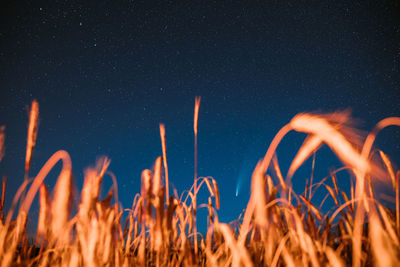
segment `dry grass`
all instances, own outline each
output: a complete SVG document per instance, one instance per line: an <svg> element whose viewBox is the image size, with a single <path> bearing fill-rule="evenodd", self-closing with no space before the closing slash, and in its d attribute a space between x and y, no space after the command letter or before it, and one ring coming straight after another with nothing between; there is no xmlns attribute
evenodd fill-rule
<svg viewBox="0 0 400 267"><path fill-rule="evenodd" d="M340 112L326 115L308 114L299 114L278 132L267 151L265 156L257 165L251 178L251 195L243 216L238 217L239 226L238 231L233 225L220 222L217 214L220 204L219 188L215 179L211 177L197 177L197 129L200 99L196 97L194 114L195 163L193 187L185 194L169 193L165 127L160 123L160 133L163 156L156 159L154 167L143 171L141 192L135 196L131 209L121 210L118 204L117 188L114 176L107 171L110 161L106 158L99 159L96 166L87 169L79 203L76 214L71 214L72 183L71 160L67 152L59 151L52 156L34 178L26 178L17 193L5 219L4 216L4 195L6 183L4 177L0 207L0 260L1 266L159 266L294 266L298 265L307 266L396 266L400 259L400 227L399 186L400 172L395 170L389 157L382 151L376 154L381 161L380 165L371 160L371 151L375 138L382 128L392 125L400 126L400 118L387 118L378 123L365 140L357 139L356 131L350 127L351 119L348 112ZM312 155L315 164L315 152L324 144L328 145L342 162L344 166L322 180L312 175L309 183L302 194L298 195L291 189L291 179L298 168ZM275 152L280 142L289 131L303 132L308 135L289 168L287 175L283 176ZM390 179L395 199L395 211L385 208L376 198L372 183L374 179ZM28 132L25 171L28 175L36 138L39 107L35 100L32 104ZM38 190L40 208L35 241L29 243L26 231L30 207ZM54 166L61 159L63 166L51 198L43 181ZM202 236L197 232L196 213L198 207L206 207L208 211L208 224L206 236ZM339 189L336 173L347 169L356 178L349 191ZM99 199L100 186L105 175L111 175L114 181L114 187L103 200ZM210 193L206 203L198 205L197 195L202 186ZM0 126L0 162L4 153L5 127ZM329 212L323 213L320 208L327 198L332 198L334 205ZM312 199L317 189L325 192L326 196L321 204ZM20 207L13 220L13 215L19 201ZM124 221L123 211L129 212ZM349 197L344 191L352 192Z"/></svg>

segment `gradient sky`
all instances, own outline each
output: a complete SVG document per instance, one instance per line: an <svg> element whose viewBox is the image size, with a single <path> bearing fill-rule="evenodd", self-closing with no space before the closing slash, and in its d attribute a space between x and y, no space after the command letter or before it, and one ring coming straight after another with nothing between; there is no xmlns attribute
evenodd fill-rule
<svg viewBox="0 0 400 267"><path fill-rule="evenodd" d="M397 1L185 1L20 1L2 0L0 6L0 125L6 125L6 156L0 164L0 174L8 177L7 207L23 179L28 105L36 98L40 106L40 126L30 175L34 176L55 151L65 148L71 155L77 188L81 189L84 168L94 164L98 156L106 155L112 159L110 169L117 176L121 203L126 209L130 207L135 194L139 192L141 171L152 166L161 149L158 124L165 123L170 180L180 193L193 184L193 113L195 96L202 96L199 118L199 176L212 176L218 181L221 195L220 220L227 222L234 220L245 207L249 196L250 175L258 159L263 156L274 135L297 113L310 111L327 112L349 108L360 121L359 127L368 132L382 117L400 116L400 5ZM278 156L284 173L305 136L291 132L278 149ZM400 131L393 127L382 132L376 143L393 158L398 158L400 151ZM326 146L317 155L315 179L320 179L341 165ZM310 172L310 160L295 177L295 190L300 193ZM45 183L52 188L56 179L50 175ZM111 184L110 179L105 179L104 193ZM237 182L241 185L239 196L235 197Z"/></svg>

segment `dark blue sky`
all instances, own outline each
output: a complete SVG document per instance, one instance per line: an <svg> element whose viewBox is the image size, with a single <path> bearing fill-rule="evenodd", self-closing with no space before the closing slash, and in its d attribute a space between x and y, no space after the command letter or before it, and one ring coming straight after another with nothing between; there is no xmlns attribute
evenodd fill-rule
<svg viewBox="0 0 400 267"><path fill-rule="evenodd" d="M355 117L364 122L359 127L368 131L382 118L400 114L400 5L398 1L250 1L154 1L3 1L0 5L0 125L6 125L6 156L0 166L0 174L8 177L7 205L23 179L27 118L27 107L34 98L40 103L40 124L37 144L34 154L31 176L35 175L47 159L58 149L65 149L71 154L77 189L82 185L84 168L94 164L97 156L108 155L112 161L110 168L117 176L121 203L125 207L130 207L134 194L140 191L140 172L150 167L161 152L158 124L165 122L170 180L180 192L191 187L193 180L193 119L194 97L202 96L199 119L199 175L216 177L221 193L221 220L228 221L235 219L247 203L251 170L263 155L276 132L298 112L311 111L329 112L350 107ZM286 138L277 152L284 174L305 135L292 133ZM383 131L377 143L398 159L400 134L398 128ZM327 148L317 154L317 180L340 164ZM310 169L309 161L295 178L300 194ZM238 179L243 179L239 197L234 197ZM49 177L46 182L51 187L56 179ZM107 178L105 189L112 183Z"/></svg>

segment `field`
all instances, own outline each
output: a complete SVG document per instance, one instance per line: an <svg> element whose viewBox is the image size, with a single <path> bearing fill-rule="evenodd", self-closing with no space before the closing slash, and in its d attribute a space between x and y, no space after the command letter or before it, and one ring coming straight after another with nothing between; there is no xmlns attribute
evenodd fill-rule
<svg viewBox="0 0 400 267"><path fill-rule="evenodd" d="M400 173L386 154L373 146L376 137L383 128L393 125L400 126L400 117L383 118L364 140L359 140L351 126L351 117L347 111L328 114L298 114L276 134L265 155L259 162L253 172L251 182L251 195L244 214L238 216L237 225L220 222L217 215L220 199L217 181L211 177L197 177L197 121L201 99L196 97L194 114L195 165L193 185L188 192L179 196L169 191L167 155L164 125L160 124L160 133L163 155L156 159L153 167L142 172L141 193L136 195L126 217L118 204L116 186L111 190L105 199L98 199L103 177L112 174L107 171L110 161L106 158L99 159L95 167L87 169L79 203L76 214L71 214L72 184L71 159L67 151L59 151L53 154L35 177L28 177L38 129L39 104L32 101L29 120L25 166L25 180L17 192L6 215L4 211L5 179L2 187L0 235L0 261L2 266L190 266L358 266L396 266L400 259L400 219L399 186ZM322 146L327 145L343 163L343 167L333 172L323 180L311 181L300 195L292 190L290 181L297 169ZM280 142L290 130L307 134L307 138L299 148L286 176L282 174L275 152ZM394 196L393 209L389 209L379 202L373 185L375 181L389 181ZM35 240L29 240L27 233L27 220L31 206L38 193L40 207ZM52 197L43 182L49 172L58 161L62 161L62 167ZM203 202L208 208L208 229L204 237L197 232L197 210ZM323 191L335 204L328 212L323 213L312 197L317 189ZM354 182L349 191L339 188L336 173L346 170L352 174ZM6 128L0 126L0 161L3 156ZM209 193L208 201L197 199L197 194L201 187L206 187Z"/></svg>

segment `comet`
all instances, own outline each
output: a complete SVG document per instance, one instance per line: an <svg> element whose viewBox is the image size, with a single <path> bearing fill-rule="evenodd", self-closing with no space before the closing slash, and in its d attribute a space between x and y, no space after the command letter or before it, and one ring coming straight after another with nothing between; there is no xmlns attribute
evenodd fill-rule
<svg viewBox="0 0 400 267"><path fill-rule="evenodd" d="M257 162L258 157L257 154L250 144L245 151L243 153L243 157L241 162L240 163L236 181L236 185L235 196L238 197L241 192L242 188L246 188L246 185L250 183L252 172L255 166L253 162Z"/></svg>

